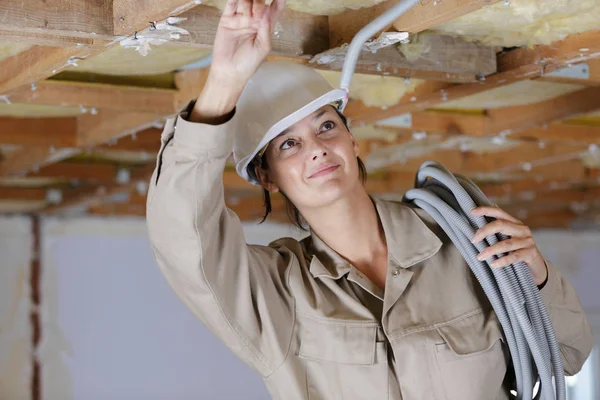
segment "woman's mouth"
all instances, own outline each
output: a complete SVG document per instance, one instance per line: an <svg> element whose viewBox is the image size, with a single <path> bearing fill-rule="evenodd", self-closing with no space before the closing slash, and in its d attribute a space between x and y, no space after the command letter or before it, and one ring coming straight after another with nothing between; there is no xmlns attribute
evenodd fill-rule
<svg viewBox="0 0 600 400"><path fill-rule="evenodd" d="M314 173L310 176L309 175L309 179L325 176L333 172L339 168L339 165L335 164L326 164L328 165L324 165L321 167Z"/></svg>

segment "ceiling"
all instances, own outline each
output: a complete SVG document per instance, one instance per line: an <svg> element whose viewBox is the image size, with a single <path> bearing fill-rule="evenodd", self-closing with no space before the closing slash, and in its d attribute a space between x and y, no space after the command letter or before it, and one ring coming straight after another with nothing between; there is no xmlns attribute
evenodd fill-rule
<svg viewBox="0 0 600 400"><path fill-rule="evenodd" d="M499 205L534 228L599 228L600 224L600 35L600 0L567 1L561 0L460 1L434 0L422 2L395 22L378 38L393 42L383 49L362 54L350 89L351 101L345 111L369 172L367 189L374 194L397 195L412 187L416 170L423 161L433 159L457 173L469 176ZM202 2L174 0L157 0L148 8L132 0L90 6L83 0L37 2L9 0L0 5L4 23L0 30L0 213L144 215L146 185L154 165L163 123L199 93L206 77L207 69L181 69L209 55L223 1ZM327 2L312 0L289 0L273 39L272 59L283 58L312 66L334 86L338 87L345 46L362 27L394 5L394 1L339 0ZM237 176L230 164L224 175L227 202L245 221L262 217L262 194ZM275 198L273 220L287 219L282 199ZM394 31L409 31L409 42L394 42Z"/></svg>

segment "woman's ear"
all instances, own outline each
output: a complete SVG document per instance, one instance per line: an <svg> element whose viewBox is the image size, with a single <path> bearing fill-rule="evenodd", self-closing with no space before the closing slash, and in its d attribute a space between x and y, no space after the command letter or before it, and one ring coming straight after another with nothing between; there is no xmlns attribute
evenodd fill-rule
<svg viewBox="0 0 600 400"><path fill-rule="evenodd" d="M355 152L355 156L358 157L360 156L360 147L356 139L350 131L350 136L353 144L353 148Z"/></svg>
<svg viewBox="0 0 600 400"><path fill-rule="evenodd" d="M262 187L269 192L274 193L279 191L279 187L272 181L267 171L266 171L258 165L255 165L255 174Z"/></svg>

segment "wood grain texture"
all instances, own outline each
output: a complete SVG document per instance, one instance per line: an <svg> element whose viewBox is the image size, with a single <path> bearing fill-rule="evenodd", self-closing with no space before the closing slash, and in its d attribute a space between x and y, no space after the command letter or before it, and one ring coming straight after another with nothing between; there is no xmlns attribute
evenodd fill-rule
<svg viewBox="0 0 600 400"><path fill-rule="evenodd" d="M188 0L113 0L112 17L112 21L114 25L114 35L131 35L134 31L138 31L149 26L149 22L162 20L169 16L176 16L200 4L200 1Z"/></svg>
<svg viewBox="0 0 600 400"><path fill-rule="evenodd" d="M27 146L43 146L68 147L75 146L77 141L77 132L76 119L71 117L63 118L18 118L0 117L0 144L6 145Z"/></svg>
<svg viewBox="0 0 600 400"><path fill-rule="evenodd" d="M146 88L131 86L94 83L47 80L35 83L36 90L32 90L30 86L22 86L9 94L10 101L16 103L69 106L103 109L110 109L124 111L139 111L163 113L171 113L178 110L176 97L179 91L172 89Z"/></svg>

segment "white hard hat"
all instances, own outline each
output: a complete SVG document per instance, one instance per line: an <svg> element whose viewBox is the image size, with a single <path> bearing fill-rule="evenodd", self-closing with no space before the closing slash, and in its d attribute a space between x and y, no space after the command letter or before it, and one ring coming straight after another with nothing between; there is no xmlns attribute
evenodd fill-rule
<svg viewBox="0 0 600 400"><path fill-rule="evenodd" d="M324 78L310 67L298 63L287 61L264 62L258 70L247 83L236 105L236 112L232 122L235 130L234 155L237 173L251 184L260 185L253 171L248 168L253 159L269 142L283 131L325 105L332 104L341 112L347 103L347 94L345 90L332 88Z"/></svg>

